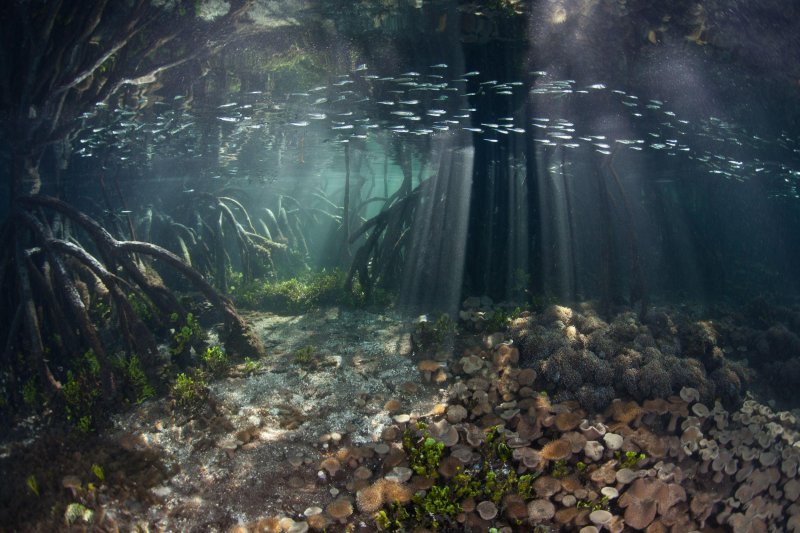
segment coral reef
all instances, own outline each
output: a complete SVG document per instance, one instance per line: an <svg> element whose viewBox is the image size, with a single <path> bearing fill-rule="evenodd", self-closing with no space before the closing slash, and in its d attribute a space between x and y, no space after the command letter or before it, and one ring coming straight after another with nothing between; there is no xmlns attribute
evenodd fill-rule
<svg viewBox="0 0 800 533"><path fill-rule="evenodd" d="M709 408L703 399L710 386L718 390L726 381L713 381L715 372L727 370L726 363L704 376L706 391L684 386L671 395L675 381L665 379L640 394L667 396L644 401L612 399L600 413L572 399L552 399L535 391L531 384L541 378L570 384L570 392L586 386L584 375L574 371L575 366L605 368L606 375L599 377L613 390L615 367L597 356L566 345L555 349L539 375L530 369L520 369L512 347L503 341L489 350L474 346L464 350L460 359L443 365L449 370L448 403L426 414L395 414L395 424L383 431L382 442L363 447L331 449L327 452L347 461L342 473L326 481L337 487L357 489L355 497L359 513L354 515L349 497L332 488L339 496L327 508L327 519L349 524L360 519L385 531L427 530L432 531L526 531L532 529L546 531L688 531L723 527L735 531L797 530L800 520L800 471L800 435L798 421L789 412L777 412L749 398L736 410L727 410L719 399ZM633 366L650 378L680 374L668 364L655 368L655 347L621 351L622 360L651 359ZM641 325L630 322L608 328L610 340L641 338ZM381 473L376 480L367 480L373 473Z"/></svg>
<svg viewBox="0 0 800 533"><path fill-rule="evenodd" d="M688 322L685 316L673 316L662 310L649 312L641 322L634 313L620 313L609 323L601 319L590 305L582 305L576 310L555 305L538 314L529 313L512 321L510 332L516 344L520 346L522 365L535 369L540 378L536 385L540 388L556 391L554 399L558 401L575 400L590 410L602 410L615 397L631 397L641 402L648 399L663 398L676 394L683 387L693 387L700 391L702 399L709 401L719 397L727 407L740 404L752 371L742 362L728 358L719 346L720 336L711 322Z"/></svg>
<svg viewBox="0 0 800 533"><path fill-rule="evenodd" d="M407 353L379 371L374 383L384 383L390 367L405 366L403 378L381 394L364 392L348 396L365 421L361 429L340 419L329 426L309 424L312 417L287 405L268 411L240 391L223 402L220 383L203 383L214 373L185 375L175 380L170 423L160 414L147 438L175 438L176 446L189 444L218 477L226 474L240 499L255 483L271 493L282 491L264 512L261 499L237 517L217 509L215 528L232 531L585 531L800 531L800 425L795 414L764 405L752 393L769 374L789 387L796 356L768 357L774 348L792 346L792 329L765 322L760 330L742 327L734 318L700 321L683 311L653 310L641 320L628 312L603 321L588 304L573 308L551 306L540 313L520 312L498 331L482 330L473 322L467 335L443 318L438 327L418 321L405 325ZM97 486L113 484L116 465L93 461L64 477L61 488L73 497L58 504L59 519L74 526L104 527L112 523L105 506L93 501L79 479L90 477ZM297 373L297 382L347 389L332 382L349 372L351 390L383 356L352 355L352 365L315 365L301 354L310 339L304 334L279 352L285 364L274 366L275 380L287 380L286 367ZM28 499L53 498L53 480L38 468L16 476ZM257 459L272 456L281 462L286 488L248 476ZM298 427L313 428L304 442L291 438L275 440L277 421L287 436ZM212 344L203 358L209 371L225 358ZM168 482L150 492L167 495L181 485ZM305 405L311 396L287 391L297 405ZM192 399L208 396L205 410L192 409ZM265 380L270 367L264 361L253 380ZM342 334L340 347L352 342L348 332ZM320 343L313 353L329 350ZM176 502L175 513L188 509ZM424 395L429 403L413 402ZM174 502L186 500L176 492Z"/></svg>

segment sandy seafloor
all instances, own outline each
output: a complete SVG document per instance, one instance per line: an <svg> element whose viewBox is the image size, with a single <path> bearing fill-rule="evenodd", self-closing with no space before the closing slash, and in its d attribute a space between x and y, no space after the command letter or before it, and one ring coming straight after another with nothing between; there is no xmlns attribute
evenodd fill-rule
<svg viewBox="0 0 800 533"><path fill-rule="evenodd" d="M189 417L162 397L113 416L113 425L90 442L53 441L46 437L3 448L16 465L7 478L18 483L26 458L36 457L30 467L42 487L38 498L21 486L3 512L21 530L164 531L376 531L375 512L393 498L402 502L431 493L431 485L453 486L455 472L470 472L484 481L486 468L501 477L529 475L533 485L526 491L512 484L494 498L486 491L459 500L459 511L433 522L433 515L405 522L406 530L500 531L800 531L798 414L747 390L764 390L764 376L775 370L748 368L746 350L770 350L777 334L767 326L744 333L734 322L691 321L670 310L654 311L642 320L628 311L605 323L590 306L558 307L516 318L508 332L488 332L482 329L490 310L474 299L461 311L460 332L452 343L421 334L417 320L395 314L331 308L296 316L247 315L269 352L251 375L239 364L210 384L211 398L203 412ZM402 443L405 430L418 445L430 437L445 445L434 476L414 475ZM510 454L507 461L487 460L487 433L499 427ZM92 515L67 516L66 505L80 502ZM103 464L104 480L97 479L90 466ZM308 348L311 358L297 358L301 348ZM626 451L640 457L631 463Z"/></svg>

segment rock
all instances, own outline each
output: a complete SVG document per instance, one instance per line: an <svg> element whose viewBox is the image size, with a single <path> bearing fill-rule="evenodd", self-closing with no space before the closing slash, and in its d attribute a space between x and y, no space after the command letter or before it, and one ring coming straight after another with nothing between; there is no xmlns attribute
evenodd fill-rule
<svg viewBox="0 0 800 533"><path fill-rule="evenodd" d="M592 461L599 461L603 458L604 447L600 442L596 441L588 441L584 446L584 453L587 459L589 459Z"/></svg>
<svg viewBox="0 0 800 533"><path fill-rule="evenodd" d="M528 505L528 513L531 524L537 524L552 519L555 514L555 505L548 500L544 499L538 499L531 501Z"/></svg>
<svg viewBox="0 0 800 533"><path fill-rule="evenodd" d="M615 433L607 433L602 437L608 449L613 451L618 450L622 447L623 441L623 436Z"/></svg>
<svg viewBox="0 0 800 533"><path fill-rule="evenodd" d="M394 467L384 478L391 481L395 481L399 483L404 483L410 479L413 473L411 469L406 467Z"/></svg>
<svg viewBox="0 0 800 533"><path fill-rule="evenodd" d="M503 342L504 338L504 334L500 332L496 332L488 335L484 338L484 344L485 348L490 349L494 348Z"/></svg>
<svg viewBox="0 0 800 533"><path fill-rule="evenodd" d="M467 410L463 405L454 404L447 407L446 415L447 421L452 424L456 424L462 421L467 418L468 414Z"/></svg>
<svg viewBox="0 0 800 533"><path fill-rule="evenodd" d="M460 361L460 364L464 373L471 375L474 374L482 369L484 365L484 361L479 357L475 355L471 355L467 357L463 357Z"/></svg>

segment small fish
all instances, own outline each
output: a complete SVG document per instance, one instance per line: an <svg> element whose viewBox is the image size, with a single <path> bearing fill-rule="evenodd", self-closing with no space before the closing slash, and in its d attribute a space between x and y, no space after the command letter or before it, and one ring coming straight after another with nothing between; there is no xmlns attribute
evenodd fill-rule
<svg viewBox="0 0 800 533"><path fill-rule="evenodd" d="M484 138L484 140L491 143L495 143L499 142L499 140L494 138Z"/></svg>
<svg viewBox="0 0 800 533"><path fill-rule="evenodd" d="M414 114L413 112L407 111L391 111L390 113L397 116L406 117L413 116Z"/></svg>
<svg viewBox="0 0 800 533"><path fill-rule="evenodd" d="M367 70L367 68L368 68L366 64L360 64L356 67L355 72Z"/></svg>
<svg viewBox="0 0 800 533"><path fill-rule="evenodd" d="M238 118L234 117L216 117L220 120L226 122L238 122L239 120Z"/></svg>
<svg viewBox="0 0 800 533"><path fill-rule="evenodd" d="M461 75L465 78L477 76L481 73L478 71L471 71Z"/></svg>
<svg viewBox="0 0 800 533"><path fill-rule="evenodd" d="M419 100L403 100L405 101L401 101L398 103L405 105L414 105L419 104Z"/></svg>
<svg viewBox="0 0 800 533"><path fill-rule="evenodd" d="M599 90L604 89L607 87L605 85L601 83L596 83L598 84L593 84L587 87L587 89Z"/></svg>
<svg viewBox="0 0 800 533"><path fill-rule="evenodd" d="M344 124L346 125L336 126L332 126L331 129L334 130L349 130L354 128L355 127L351 124Z"/></svg>
<svg viewBox="0 0 800 533"><path fill-rule="evenodd" d="M318 105L323 104L328 102L328 99L324 97L322 97L317 99L311 104L314 105Z"/></svg>
<svg viewBox="0 0 800 533"><path fill-rule="evenodd" d="M419 76L420 74L419 72L411 71L409 72L407 72L400 75L402 76Z"/></svg>
<svg viewBox="0 0 800 533"><path fill-rule="evenodd" d="M462 129L464 130L473 132L477 133L481 133L484 131L480 128L468 127L463 127Z"/></svg>
<svg viewBox="0 0 800 533"><path fill-rule="evenodd" d="M449 67L448 66L446 63L437 63L439 64L431 65L429 68L445 69Z"/></svg>
<svg viewBox="0 0 800 533"><path fill-rule="evenodd" d="M308 115L310 119L315 120L323 120L327 118L327 115L323 113L309 113Z"/></svg>
<svg viewBox="0 0 800 533"><path fill-rule="evenodd" d="M300 127L304 127L309 125L309 122L307 121L299 121L297 122L290 122L289 124L293 126Z"/></svg>

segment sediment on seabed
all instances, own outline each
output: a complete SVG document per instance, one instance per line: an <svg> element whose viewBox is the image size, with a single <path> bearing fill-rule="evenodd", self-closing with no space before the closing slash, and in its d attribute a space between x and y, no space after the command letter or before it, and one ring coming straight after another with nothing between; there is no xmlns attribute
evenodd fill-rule
<svg viewBox="0 0 800 533"><path fill-rule="evenodd" d="M19 460L43 451L42 443L11 449L12 477L24 485L23 465L41 481L42 496L55 511L32 529L70 524L72 528L231 531L490 531L699 531L717 529L737 531L800 530L798 414L772 407L751 395L774 370L768 363L756 368L748 364L748 351L763 356L793 334L787 330L744 328L732 320L698 321L670 309L653 310L640 322L634 313L622 312L607 323L588 304L519 313L470 298L462 310L457 334L454 323L432 317L410 321L399 316L331 308L297 316L251 315L251 320L271 354L255 368L239 365L211 384L209 400L200 413L185 414L163 399L148 402L115 418L115 428L91 444L79 443L43 474L41 456L26 463ZM485 330L500 309L509 327L504 331ZM104 480L98 478L93 466L102 464ZM22 503L30 496L24 493L15 496Z"/></svg>

